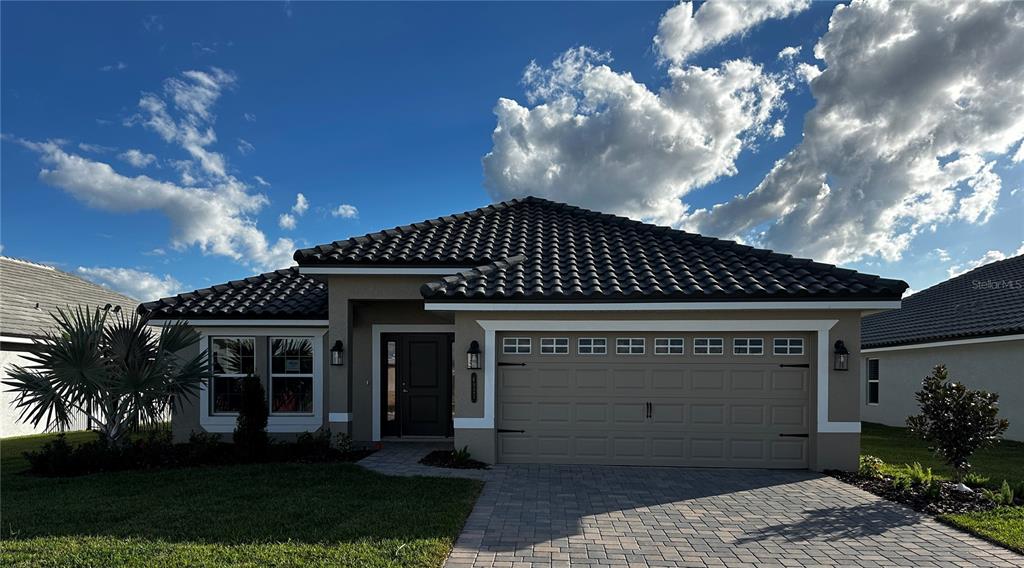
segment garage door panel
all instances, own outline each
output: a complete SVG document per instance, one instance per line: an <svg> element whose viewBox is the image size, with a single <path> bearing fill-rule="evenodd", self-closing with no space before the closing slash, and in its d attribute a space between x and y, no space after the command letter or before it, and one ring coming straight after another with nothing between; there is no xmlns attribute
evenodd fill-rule
<svg viewBox="0 0 1024 568"><path fill-rule="evenodd" d="M695 404L690 407L691 424L714 425L719 426L725 424L725 404Z"/></svg>
<svg viewBox="0 0 1024 568"><path fill-rule="evenodd" d="M732 405L730 409L730 423L736 425L748 425L763 426L765 423L765 409L763 405Z"/></svg>
<svg viewBox="0 0 1024 568"><path fill-rule="evenodd" d="M685 370L677 368L674 369L654 369L650 371L652 392L656 394L663 392L667 392L672 393L684 390L685 378Z"/></svg>
<svg viewBox="0 0 1024 568"><path fill-rule="evenodd" d="M635 368L631 369L612 369L613 383L615 391L642 391L648 389L647 380L649 370L641 368Z"/></svg>
<svg viewBox="0 0 1024 568"><path fill-rule="evenodd" d="M799 370L778 370L772 372L772 390L779 392L805 392L807 389L807 373Z"/></svg>
<svg viewBox="0 0 1024 568"><path fill-rule="evenodd" d="M624 403L612 402L613 410L614 424L637 424L646 422L646 406L642 403Z"/></svg>
<svg viewBox="0 0 1024 568"><path fill-rule="evenodd" d="M537 404L536 411L537 421L540 423L562 423L567 424L571 422L572 416L572 412L571 403L565 402L542 402Z"/></svg>
<svg viewBox="0 0 1024 568"><path fill-rule="evenodd" d="M730 374L732 389L736 391L764 391L767 383L764 370L758 369L752 369L750 370L733 370Z"/></svg>
<svg viewBox="0 0 1024 568"><path fill-rule="evenodd" d="M692 389L695 391L724 391L725 387L725 371L717 369L703 369L701 370L696 370L692 372Z"/></svg>
<svg viewBox="0 0 1024 568"><path fill-rule="evenodd" d="M771 408L771 425L783 427L799 427L806 428L808 425L807 408L804 406L793 406L773 405Z"/></svg>

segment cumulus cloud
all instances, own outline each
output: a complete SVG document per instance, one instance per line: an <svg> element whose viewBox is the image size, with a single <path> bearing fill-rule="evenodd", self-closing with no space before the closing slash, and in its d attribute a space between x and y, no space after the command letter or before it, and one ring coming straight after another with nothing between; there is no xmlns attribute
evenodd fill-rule
<svg viewBox="0 0 1024 568"><path fill-rule="evenodd" d="M356 207L348 204L341 204L331 211L332 216L349 219L358 217L358 211Z"/></svg>
<svg viewBox="0 0 1024 568"><path fill-rule="evenodd" d="M119 158L137 168L144 168L156 162L158 158L152 154L145 153L137 149L130 149L118 155Z"/></svg>
<svg viewBox="0 0 1024 568"><path fill-rule="evenodd" d="M290 213L284 213L279 216L278 224L283 229L290 230L294 230L297 226L298 217L304 215L309 207L308 199L301 193L296 194L296 202L292 207Z"/></svg>
<svg viewBox="0 0 1024 568"><path fill-rule="evenodd" d="M243 113L243 118L248 122L256 122L256 118L254 114L250 113Z"/></svg>
<svg viewBox="0 0 1024 568"><path fill-rule="evenodd" d="M180 292L184 286L179 281L168 274L162 276L131 268L107 267L77 267L77 273L83 277L98 284L105 286L140 301L147 301L170 296Z"/></svg>
<svg viewBox="0 0 1024 568"><path fill-rule="evenodd" d="M682 2L666 12L660 21L657 34L654 40L655 46L662 59L678 65L693 55L745 33L753 27L769 19L784 18L809 8L810 0L762 0L758 1L736 0L712 0L704 3L695 13L691 2Z"/></svg>
<svg viewBox="0 0 1024 568"><path fill-rule="evenodd" d="M782 49L777 55L777 59L792 59L799 55L802 49L802 46L789 46Z"/></svg>
<svg viewBox="0 0 1024 568"><path fill-rule="evenodd" d="M301 193L297 193L296 198L296 202L292 207L292 211L297 214L300 215L304 214L309 208L309 204L307 198Z"/></svg>
<svg viewBox="0 0 1024 568"><path fill-rule="evenodd" d="M297 225L297 220L295 216L288 213L284 213L279 216L278 224L282 229L291 230L295 229Z"/></svg>
<svg viewBox="0 0 1024 568"><path fill-rule="evenodd" d="M816 105L805 119L803 142L779 162L752 193L687 217L683 226L718 236L737 238L831 262L848 262L872 255L897 261L919 231L956 219L981 224L991 216L1000 193L1000 179L993 171L992 157L1009 153L1024 136L1024 39L1024 3L900 2L856 2L835 8L827 31L814 48L815 57L824 63L824 70L809 79Z"/></svg>
<svg viewBox="0 0 1024 568"><path fill-rule="evenodd" d="M1016 251L1005 253L998 250L990 250L980 257L963 263L952 266L947 271L950 278L957 276L978 267L998 261L1024 254L1024 241L1022 241L1019 247Z"/></svg>

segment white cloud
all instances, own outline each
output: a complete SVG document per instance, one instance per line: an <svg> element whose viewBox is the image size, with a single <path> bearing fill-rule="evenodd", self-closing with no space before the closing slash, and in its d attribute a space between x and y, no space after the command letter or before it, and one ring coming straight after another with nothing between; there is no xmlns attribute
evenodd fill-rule
<svg viewBox="0 0 1024 568"><path fill-rule="evenodd" d="M948 250L941 248L937 248L933 251L938 258L942 262L948 262L951 258L950 254L949 254Z"/></svg>
<svg viewBox="0 0 1024 568"><path fill-rule="evenodd" d="M105 72L114 71L118 71L123 70L127 68L126 64L120 61L119 61L114 64L105 65L99 68L100 70Z"/></svg>
<svg viewBox="0 0 1024 568"><path fill-rule="evenodd" d="M239 137L237 141L238 143L237 148L238 152L244 156L250 153L255 150L255 146L249 142Z"/></svg>
<svg viewBox="0 0 1024 568"><path fill-rule="evenodd" d="M332 216L350 219L358 217L358 211L356 207L348 204L341 204L331 211Z"/></svg>
<svg viewBox="0 0 1024 568"><path fill-rule="evenodd" d="M813 53L825 66L809 85L817 106L805 117L803 142L782 159L754 191L709 210L701 210L685 219L683 226L713 235L742 240L831 262L849 262L874 254L891 261L899 259L917 233L957 219L970 223L984 223L993 213L1002 182L993 171L994 159L1009 153L1024 136L1024 35L1024 3L900 2L855 2L837 7Z"/></svg>
<svg viewBox="0 0 1024 568"><path fill-rule="evenodd" d="M802 46L789 46L782 49L777 55L777 59L792 59L799 55L802 49Z"/></svg>
<svg viewBox="0 0 1024 568"><path fill-rule="evenodd" d="M262 177L257 175L255 176L254 177L255 181L261 186L265 187L269 187L271 184L266 180Z"/></svg>
<svg viewBox="0 0 1024 568"><path fill-rule="evenodd" d="M278 224L282 229L291 230L295 229L297 225L297 220L295 216L288 213L284 213L279 216Z"/></svg>
<svg viewBox="0 0 1024 568"><path fill-rule="evenodd" d="M249 122L256 122L256 118L254 114L250 113L244 113L243 116L244 120L248 121Z"/></svg>
<svg viewBox="0 0 1024 568"><path fill-rule="evenodd" d="M801 62L796 67L795 71L797 76L806 83L809 83L821 75L822 71L815 65Z"/></svg>
<svg viewBox="0 0 1024 568"><path fill-rule="evenodd" d="M711 0L706 2L694 13L692 2L682 2L666 12L660 21L657 34L654 41L661 58L675 64L681 64L691 56L746 32L753 27L769 19L787 17L805 10L810 4L810 0Z"/></svg>
<svg viewBox="0 0 1024 568"><path fill-rule="evenodd" d="M952 266L947 271L950 278L957 276L978 267L998 261L1024 254L1024 241L1022 241L1018 249L1014 252L1006 253L996 250L989 250L979 258L967 261L963 263Z"/></svg>
<svg viewBox="0 0 1024 568"><path fill-rule="evenodd" d="M918 292L917 291L917 290L908 287L905 291L902 296L902 298L906 298Z"/></svg>
<svg viewBox="0 0 1024 568"><path fill-rule="evenodd" d="M130 149L118 155L119 158L137 168L144 168L156 162L157 158L155 155L146 153L136 149Z"/></svg>
<svg viewBox="0 0 1024 568"><path fill-rule="evenodd" d="M108 153L116 150L116 148L102 145L85 143L79 143L78 146L79 149L85 152L96 153Z"/></svg>
<svg viewBox="0 0 1024 568"><path fill-rule="evenodd" d="M77 267L77 273L87 279L141 301L148 301L170 296L182 291L183 285L169 274L161 276L131 268L103 267Z"/></svg>
<svg viewBox="0 0 1024 568"><path fill-rule="evenodd" d="M298 221L298 217L304 215L309 208L309 203L303 193L297 193L295 203L291 208L291 213L284 213L279 216L278 223L282 229L293 230L297 227Z"/></svg>
<svg viewBox="0 0 1024 568"><path fill-rule="evenodd" d="M307 198L301 193L297 193L296 197L296 201L292 208L293 212L299 215L303 215L309 208L309 204Z"/></svg>

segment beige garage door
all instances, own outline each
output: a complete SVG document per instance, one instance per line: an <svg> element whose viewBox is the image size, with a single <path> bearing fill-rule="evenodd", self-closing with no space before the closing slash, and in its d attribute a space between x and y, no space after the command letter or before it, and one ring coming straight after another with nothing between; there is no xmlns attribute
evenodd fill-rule
<svg viewBox="0 0 1024 568"><path fill-rule="evenodd" d="M498 449L500 462L779 468L807 468L808 462L810 352L813 348L809 335L752 333L740 334L510 334L498 335Z"/></svg>

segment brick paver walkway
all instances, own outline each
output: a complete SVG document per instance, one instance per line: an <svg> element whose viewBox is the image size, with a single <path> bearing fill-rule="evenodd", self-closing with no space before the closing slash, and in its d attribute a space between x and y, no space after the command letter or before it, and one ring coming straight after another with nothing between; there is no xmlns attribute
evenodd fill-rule
<svg viewBox="0 0 1024 568"><path fill-rule="evenodd" d="M968 567L981 566L1024 566L1024 557L941 524L931 518L828 477L809 472L791 471L577 466L496 466L487 472L440 470L415 463L432 448L396 444L361 462L373 470L400 475L457 475L484 479L487 483L446 564L447 568L474 567L514 568L540 566L690 566L694 567L783 566L789 567L840 566Z"/></svg>

